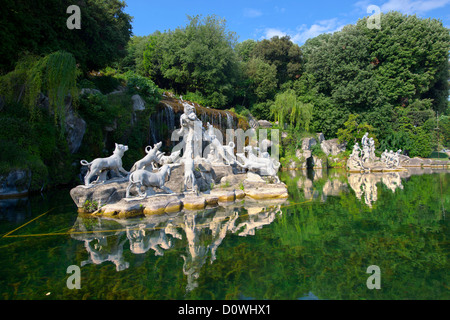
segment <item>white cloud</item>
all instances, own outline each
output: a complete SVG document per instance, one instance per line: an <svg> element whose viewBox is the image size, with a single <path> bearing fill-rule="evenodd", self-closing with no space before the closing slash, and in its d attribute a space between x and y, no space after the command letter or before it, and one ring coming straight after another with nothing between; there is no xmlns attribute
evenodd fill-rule
<svg viewBox="0 0 450 320"><path fill-rule="evenodd" d="M323 33L332 33L340 30L346 25L340 21L336 18L331 19L318 21L314 24L310 26L304 25L299 26L295 31L289 30L284 31L284 30L276 28L267 28L262 31L265 34L259 39L270 39L275 36L282 37L288 35L294 43L301 45L309 38L313 38Z"/></svg>
<svg viewBox="0 0 450 320"><path fill-rule="evenodd" d="M339 22L337 18L332 19L319 21L309 27L305 25L299 27L297 33L291 36L292 41L301 45L301 44L305 43L307 39L313 38L321 34L326 33L331 33L339 31L343 28L345 24Z"/></svg>
<svg viewBox="0 0 450 320"><path fill-rule="evenodd" d="M262 11L261 11L257 9L247 8L245 9L244 10L244 16L250 18L255 18L263 15Z"/></svg>
<svg viewBox="0 0 450 320"><path fill-rule="evenodd" d="M388 0L382 1L382 4L376 3L372 0L360 0L355 2L353 6L357 9L359 13L368 14L367 9L370 5L375 4L380 7L382 12L397 11L407 14L422 14L435 9L441 8L445 6L450 3L450 0Z"/></svg>
<svg viewBox="0 0 450 320"><path fill-rule="evenodd" d="M265 33L263 37L261 38L266 39L270 39L275 36L277 36L282 37L287 35L288 34L279 29L273 28L266 28L264 32Z"/></svg>

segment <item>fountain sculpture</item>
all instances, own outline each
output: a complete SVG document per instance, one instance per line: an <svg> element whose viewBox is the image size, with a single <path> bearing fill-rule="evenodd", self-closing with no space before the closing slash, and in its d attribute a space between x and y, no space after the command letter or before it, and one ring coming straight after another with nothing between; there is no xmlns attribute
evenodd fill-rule
<svg viewBox="0 0 450 320"><path fill-rule="evenodd" d="M351 154L347 162L347 167L350 172L378 172L401 171L406 170L400 164L400 157L402 150L395 152L386 150L382 153L380 158L377 158L375 154L375 146L374 139L368 137L367 131L361 140L361 146L356 142L354 146Z"/></svg>
<svg viewBox="0 0 450 320"><path fill-rule="evenodd" d="M286 185L278 180L277 173L281 163L271 157L267 150L273 143L265 138L260 145L261 149L249 145L245 146L243 152L235 152L236 145L232 140L225 145L221 142L222 136L221 132L208 122L205 129L201 120L197 117L195 107L187 101L182 101L184 112L180 118L180 128L172 133L172 139L182 137L182 142L173 148L170 156L161 152L162 142L156 143L153 148L149 146L145 147L146 156L135 162L129 173L122 168L121 158L128 147L116 144L114 155L105 159L96 159L92 162L82 161L82 165L89 165L91 169L85 179L85 186L79 186L71 190L71 195L81 212L86 201L99 203L98 210L93 214L115 216L120 215L128 217L127 213L135 215L178 210L189 208L203 209L208 205L217 205L218 201L230 201L244 197L256 199L284 199L288 197ZM126 175L107 179L108 170ZM241 137L237 134L233 138L239 139L237 146L245 145L245 136ZM89 181L97 175L98 179L94 182ZM203 144L207 145L203 151ZM255 179L255 173L259 178Z"/></svg>

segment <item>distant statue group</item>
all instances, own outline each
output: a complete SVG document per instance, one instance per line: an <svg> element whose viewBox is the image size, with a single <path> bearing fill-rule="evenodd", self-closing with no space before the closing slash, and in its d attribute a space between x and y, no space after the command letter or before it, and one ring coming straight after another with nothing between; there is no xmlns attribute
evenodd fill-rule
<svg viewBox="0 0 450 320"><path fill-rule="evenodd" d="M399 150L396 152L386 150L381 154L381 158L377 158L375 154L375 143L374 139L368 137L368 132L366 132L361 140L361 146L356 142L354 146L351 154L348 161L348 167L352 169L364 170L376 167L377 166L381 169L385 168L390 169L398 168L400 164L400 155L403 150Z"/></svg>
<svg viewBox="0 0 450 320"><path fill-rule="evenodd" d="M128 178L129 184L126 193L126 198L130 197L132 187L137 187L139 197L145 197L147 191L141 191L141 187L149 188L156 187L167 193L174 193L170 189L164 186L170 175L173 168L184 164L184 192L191 191L198 194L198 184L195 177L195 164L201 161L214 165L236 165L243 169L257 172L261 175L272 176L279 183L277 175L280 163L271 157L266 149L272 146L272 142L266 139L262 141L259 148L250 146L246 146L243 153L234 154L235 145L232 141L224 146L218 137L222 133L208 122L206 131L196 114L194 106L183 100L184 112L180 118L180 129L173 132L179 137L183 137L183 153L181 157L181 150L176 150L167 156L159 150L163 142L156 143L153 148L149 146L145 147L146 156L134 164L128 173L122 166L122 159L124 152L128 150L127 146L117 144L113 155L107 158L99 158L90 163L84 160L80 161L83 166L88 166L88 171L84 180L85 187L90 187L94 184L104 183L108 178L108 173L114 177ZM202 141L210 142L205 150L206 157L202 157ZM95 181L91 183L93 177L98 177Z"/></svg>

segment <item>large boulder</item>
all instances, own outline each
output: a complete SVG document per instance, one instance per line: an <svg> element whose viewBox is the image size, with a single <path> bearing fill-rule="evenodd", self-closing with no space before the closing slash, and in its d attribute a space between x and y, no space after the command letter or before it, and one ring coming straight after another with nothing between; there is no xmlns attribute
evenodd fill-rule
<svg viewBox="0 0 450 320"><path fill-rule="evenodd" d="M247 175L247 179L243 180L243 184L245 196L255 200L260 200L281 199L288 198L288 193L286 185L283 183L268 183L263 179L257 175L250 172Z"/></svg>
<svg viewBox="0 0 450 320"><path fill-rule="evenodd" d="M96 89L88 88L82 88L80 92L80 95L89 94L102 94L100 90Z"/></svg>
<svg viewBox="0 0 450 320"><path fill-rule="evenodd" d="M0 175L0 198L18 197L27 194L30 186L31 180L31 171L18 169L19 170L13 170L8 173L4 175Z"/></svg>
<svg viewBox="0 0 450 320"><path fill-rule="evenodd" d="M302 150L311 150L312 147L317 144L317 140L316 139L311 137L312 138L304 138L302 141Z"/></svg>
<svg viewBox="0 0 450 320"><path fill-rule="evenodd" d="M140 111L145 110L145 101L137 94L136 94L131 97L133 105L133 110L136 111Z"/></svg>
<svg viewBox="0 0 450 320"><path fill-rule="evenodd" d="M324 140L325 142L325 138L323 133L317 133L318 143L321 144Z"/></svg>
<svg viewBox="0 0 450 320"><path fill-rule="evenodd" d="M319 157L313 155L312 158L311 165L313 169L320 169L327 168L327 158L323 158Z"/></svg>
<svg viewBox="0 0 450 320"><path fill-rule="evenodd" d="M82 141L86 130L86 122L82 118L75 114L71 107L66 109L65 124L66 138L70 152L73 154L77 152L81 146Z"/></svg>
<svg viewBox="0 0 450 320"><path fill-rule="evenodd" d="M85 204L87 200L90 203L96 203L100 207L104 205L118 202L126 196L126 189L128 185L128 179L121 179L123 180L108 182L101 184L88 187L81 185L74 188L69 192L71 196L78 208L82 208ZM134 192L134 188L132 191Z"/></svg>
<svg viewBox="0 0 450 320"><path fill-rule="evenodd" d="M271 122L270 122L266 120L260 120L258 121L259 127L264 128L272 128L272 126Z"/></svg>

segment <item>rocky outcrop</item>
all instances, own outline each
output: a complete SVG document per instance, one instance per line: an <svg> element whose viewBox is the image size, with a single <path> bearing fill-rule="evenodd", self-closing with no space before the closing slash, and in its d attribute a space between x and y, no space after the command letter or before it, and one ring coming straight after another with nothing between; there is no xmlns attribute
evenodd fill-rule
<svg viewBox="0 0 450 320"><path fill-rule="evenodd" d="M262 128L272 128L272 126L271 122L270 122L266 120L259 120L258 123L259 127Z"/></svg>
<svg viewBox="0 0 450 320"><path fill-rule="evenodd" d="M284 168L289 170L296 169L307 169L305 168L320 169L327 168L329 164L328 161L328 156L336 156L345 151L346 149L346 143L339 143L338 139L325 140L323 133L318 133L316 137L310 137L302 139L301 149L296 149L296 159L291 159L288 163ZM326 157L322 156L313 155L313 146L320 144L321 150L325 153ZM336 164L342 160L338 158L334 158L329 160Z"/></svg>
<svg viewBox="0 0 450 320"><path fill-rule="evenodd" d="M17 169L19 170L13 170L8 173L4 175L0 175L0 198L11 198L23 196L27 194L30 186L31 180L31 171L27 170L23 170Z"/></svg>
<svg viewBox="0 0 450 320"><path fill-rule="evenodd" d="M131 98L133 106L133 111L140 111L145 110L145 102L137 93L135 96L134 94Z"/></svg>
<svg viewBox="0 0 450 320"><path fill-rule="evenodd" d="M88 88L82 88L80 92L80 95L89 94L102 94L100 90L96 89Z"/></svg>
<svg viewBox="0 0 450 320"><path fill-rule="evenodd" d="M312 158L311 165L313 169L322 169L327 168L327 158L323 158L319 157L313 155Z"/></svg>
<svg viewBox="0 0 450 320"><path fill-rule="evenodd" d="M336 156L340 153L345 151L346 149L346 143L340 143L338 139L332 139L330 140L323 140L320 144L322 150L327 156L329 155Z"/></svg>
<svg viewBox="0 0 450 320"><path fill-rule="evenodd" d="M68 145L70 153L74 154L78 151L81 146L82 141L86 130L86 122L79 116L74 113L74 112L70 105L66 110L65 123L66 138Z"/></svg>
<svg viewBox="0 0 450 320"><path fill-rule="evenodd" d="M232 202L247 196L253 199L283 199L288 197L286 185L282 183L273 183L271 177L262 177L253 173L238 173L235 167L223 165L212 165L204 161L199 161L195 167L194 174L201 193L184 192L184 164L172 168L170 176L164 185L174 193L169 194L158 188L150 188L146 194L153 194L145 199L139 198L136 188L131 188L130 193L131 198L125 199L128 182L128 178L115 178L104 183L87 187L83 185L77 186L70 191L70 195L81 212L86 211L88 208L100 215L124 218L140 215L148 215L176 211L183 209L194 210L204 209L207 205L216 205L221 202Z"/></svg>
<svg viewBox="0 0 450 320"><path fill-rule="evenodd" d="M311 150L312 147L317 144L317 140L314 138L304 138L302 141L302 150L307 151L307 150Z"/></svg>
<svg viewBox="0 0 450 320"><path fill-rule="evenodd" d="M284 183L269 183L258 175L252 173L248 173L246 178L243 182L243 190L246 196L256 200L269 199L281 199L288 198L287 188Z"/></svg>
<svg viewBox="0 0 450 320"><path fill-rule="evenodd" d="M404 155L400 155L399 158L400 162L400 166L405 167L441 167L445 168L449 166L450 165L450 161L448 160L423 159L418 157L410 158L409 157Z"/></svg>

